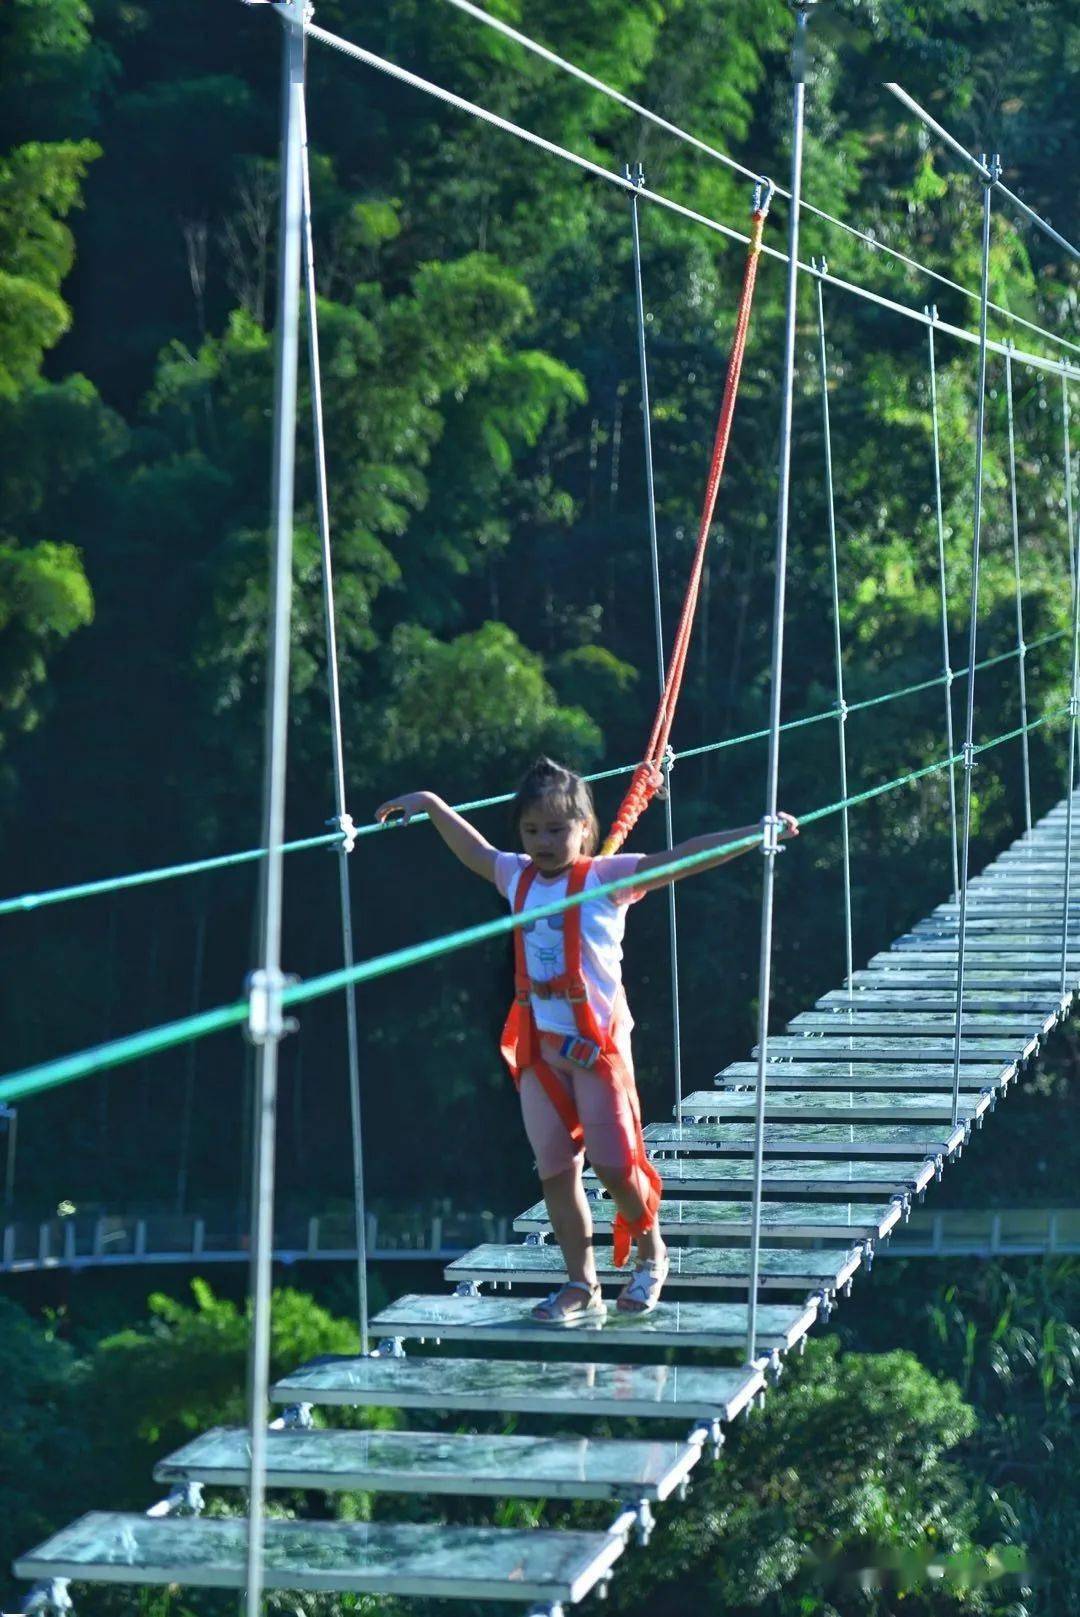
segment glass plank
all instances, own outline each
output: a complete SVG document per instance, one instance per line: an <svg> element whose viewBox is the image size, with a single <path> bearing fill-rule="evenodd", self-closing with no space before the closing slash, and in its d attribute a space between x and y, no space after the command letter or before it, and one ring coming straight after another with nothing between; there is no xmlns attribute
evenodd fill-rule
<svg viewBox="0 0 1080 1617"><path fill-rule="evenodd" d="M682 1442L436 1433L339 1431L271 1430L267 1435L267 1483L272 1487L365 1490L396 1493L451 1493L499 1497L617 1499L632 1491L635 1498L665 1499L687 1475L701 1453L699 1447ZM217 1428L200 1436L155 1466L154 1475L159 1482L195 1481L222 1486L247 1486L250 1446L248 1430Z"/></svg>
<svg viewBox="0 0 1080 1617"><path fill-rule="evenodd" d="M942 1091L952 1089L952 1070L944 1068L942 1050L929 1057L922 1072L893 1075L880 1069L883 1064L872 1061L873 1049L879 1048L881 1041L875 1041L871 1049L863 1050L855 1040L814 1041L814 1048L828 1047L834 1058L830 1061L796 1060L767 1063L767 1087L774 1089L839 1089L872 1085L882 1089ZM979 1090L1006 1082L1015 1070L1014 1066L995 1065L993 1078L988 1078L982 1065L974 1059L965 1060L961 1052L960 1085L962 1089ZM757 1066L755 1062L734 1063L720 1075L724 1084L756 1088ZM808 1041L801 1037L780 1037L770 1040L770 1052L797 1055L806 1050Z"/></svg>
<svg viewBox="0 0 1080 1617"><path fill-rule="evenodd" d="M766 1156L827 1156L879 1158L945 1155L964 1139L965 1128L942 1127L935 1131L919 1123L868 1124L850 1123L765 1124L763 1145ZM727 1155L752 1155L755 1149L755 1129L748 1124L706 1125L655 1123L645 1126L644 1137L653 1151L675 1151L689 1155L720 1153Z"/></svg>
<svg viewBox="0 0 1080 1617"><path fill-rule="evenodd" d="M929 1015L947 1015L955 1010L956 999L955 990L936 994L919 988L905 989L858 985L850 997L846 990L834 990L822 996L815 1004L821 1012L845 1012L850 1006L859 1015L889 1013L903 1017L905 1022ZM1009 1012L1043 1019L1058 1012L1059 995L1056 987L1037 997L1023 990L990 992L977 985L973 986L965 982L964 1007L965 1018L972 1014Z"/></svg>
<svg viewBox="0 0 1080 1617"><path fill-rule="evenodd" d="M895 1011L856 1008L852 1010L835 1008L831 1010L801 1012L791 1019L787 1027L794 1032L842 1034L848 1029L861 1036L883 1035L933 1039L953 1036L956 1017L947 1015L925 1016L898 1015ZM1023 1037L1033 1030L1039 1030L1047 1014L1041 1011L1038 1019L1011 1014L974 1013L966 1011L963 1022L963 1033L966 1038L997 1038Z"/></svg>
<svg viewBox="0 0 1080 1617"><path fill-rule="evenodd" d="M946 1095L927 1092L872 1090L767 1092L766 1117L773 1122L888 1122L898 1120L934 1123L951 1119L951 1101ZM746 1091L718 1089L691 1093L683 1099L683 1118L705 1118L718 1123L754 1118L756 1111L756 1094ZM974 1120L989 1108L992 1096L990 1091L960 1093L959 1119Z"/></svg>
<svg viewBox="0 0 1080 1617"><path fill-rule="evenodd" d="M533 1300L491 1296L467 1297L407 1294L380 1312L371 1323L373 1332L388 1337L508 1342L605 1337L623 1344L726 1349L744 1347L747 1322L746 1303L663 1300L650 1315L622 1314L611 1308L603 1318L556 1330L530 1318ZM816 1304L796 1306L769 1304L758 1307L758 1338L762 1346L787 1348L804 1336L816 1317Z"/></svg>
<svg viewBox="0 0 1080 1617"><path fill-rule="evenodd" d="M265 1523L264 1583L270 1590L351 1591L405 1596L515 1600L577 1601L607 1570L622 1551L623 1541L609 1534L529 1529L465 1528L420 1524L389 1525L358 1522L310 1522L271 1520ZM238 1588L244 1585L247 1523L243 1519L161 1518L95 1511L61 1531L16 1562L16 1576L25 1579L70 1578L77 1581Z"/></svg>
<svg viewBox="0 0 1080 1617"><path fill-rule="evenodd" d="M863 1238L879 1236L892 1227L900 1215L899 1203L793 1202L761 1202L761 1226L771 1239L790 1237L824 1239L849 1232ZM661 1212L661 1226L666 1234L718 1236L730 1235L749 1236L752 1224L748 1202L724 1202L664 1200ZM544 1202L538 1202L514 1220L514 1231L550 1230L550 1224ZM611 1205L600 1202L591 1207L595 1230L610 1231L613 1220Z"/></svg>
<svg viewBox="0 0 1080 1617"><path fill-rule="evenodd" d="M925 1063L889 1060L877 1063L834 1058L790 1061L768 1061L765 1066L769 1083L792 1074L824 1077L849 1075L853 1072L862 1079L902 1079L906 1084L921 1077L936 1080L946 1076L951 1084L951 1063L940 1063L928 1072ZM998 1082L1012 1070L1013 1063L995 1062L969 1065L967 1077L989 1083ZM732 1063L715 1076L715 1082L745 1082L747 1078L757 1080L758 1062L746 1060ZM812 1051L821 1046L801 1039L800 1048Z"/></svg>
<svg viewBox="0 0 1080 1617"><path fill-rule="evenodd" d="M892 1057L916 1063L941 1063L953 1058L953 1041L943 1039L905 1038L889 1035L781 1035L770 1037L769 1050L776 1057L810 1056L810 1049L817 1051L820 1059L840 1059L873 1062ZM960 1058L963 1063L994 1061L1013 1063L1035 1046L1036 1039L1008 1041L991 1038L965 1038L961 1041Z"/></svg>
<svg viewBox="0 0 1080 1617"><path fill-rule="evenodd" d="M563 1255L556 1244L520 1245L482 1245L450 1263L443 1272L448 1281L511 1281L523 1284L546 1283L562 1278L566 1273ZM766 1247L760 1251L760 1281L763 1288L795 1290L824 1288L834 1292L854 1274L862 1260L860 1247L795 1250ZM745 1290L749 1269L749 1247L669 1248L671 1267L667 1286L721 1287L733 1285ZM597 1267L601 1281L622 1282L626 1271L616 1269L609 1253L597 1253Z"/></svg>
<svg viewBox="0 0 1080 1617"><path fill-rule="evenodd" d="M359 1357L312 1363L281 1379L271 1391L274 1402L480 1412L505 1412L544 1415L628 1416L676 1420L735 1419L764 1385L763 1372L743 1366L737 1368L481 1359Z"/></svg>
<svg viewBox="0 0 1080 1617"><path fill-rule="evenodd" d="M933 1165L922 1159L898 1159L881 1165L862 1161L787 1161L767 1160L763 1165L762 1186L766 1194L819 1194L890 1195L904 1188L920 1187L933 1177ZM657 1164L668 1190L691 1194L744 1195L753 1187L754 1160L745 1158L718 1160L714 1158L665 1160ZM584 1176L585 1182L595 1186L599 1182L590 1170Z"/></svg>

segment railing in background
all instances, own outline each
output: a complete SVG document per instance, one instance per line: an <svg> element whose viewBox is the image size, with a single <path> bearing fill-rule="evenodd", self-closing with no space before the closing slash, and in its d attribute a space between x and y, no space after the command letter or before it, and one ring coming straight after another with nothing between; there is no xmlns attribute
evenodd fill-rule
<svg viewBox="0 0 1080 1617"><path fill-rule="evenodd" d="M128 1266L144 1264L246 1262L250 1255L248 1229L244 1219L226 1220L218 1216L165 1214L76 1216L7 1223L0 1236L0 1275L46 1270ZM366 1233L369 1252L373 1260L439 1260L456 1256L478 1243L504 1243L508 1240L509 1220L489 1213L403 1214L368 1212ZM284 1220L275 1233L274 1258L280 1262L355 1260L357 1252L351 1213L333 1213Z"/></svg>

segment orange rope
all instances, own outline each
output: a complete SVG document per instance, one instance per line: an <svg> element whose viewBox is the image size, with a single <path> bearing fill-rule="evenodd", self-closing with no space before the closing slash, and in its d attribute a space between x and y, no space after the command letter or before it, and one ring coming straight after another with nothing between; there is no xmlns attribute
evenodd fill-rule
<svg viewBox="0 0 1080 1617"><path fill-rule="evenodd" d="M667 748L685 670L686 659L694 622L708 541L725 462L744 356L765 220L768 212L770 191L762 203L755 197L748 250L726 381L714 442L691 573L667 668L665 681L643 761L637 768L600 853L606 856L621 848L634 825L663 784L662 762Z"/></svg>

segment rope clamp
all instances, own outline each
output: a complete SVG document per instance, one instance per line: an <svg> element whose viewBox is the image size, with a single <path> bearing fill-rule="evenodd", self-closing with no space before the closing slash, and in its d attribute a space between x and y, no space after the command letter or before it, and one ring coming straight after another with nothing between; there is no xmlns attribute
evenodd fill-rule
<svg viewBox="0 0 1080 1617"><path fill-rule="evenodd" d="M783 823L779 815L764 815L760 822L763 832L762 851L765 856L776 856L784 851L780 839L780 830Z"/></svg>
<svg viewBox="0 0 1080 1617"><path fill-rule="evenodd" d="M849 714L849 703L842 697L836 700L834 704L841 724L846 724Z"/></svg>
<svg viewBox="0 0 1080 1617"><path fill-rule="evenodd" d="M643 164L639 161L632 165L627 163L624 168L625 178L638 190L643 189L645 184L645 176Z"/></svg>
<svg viewBox="0 0 1080 1617"><path fill-rule="evenodd" d="M962 766L966 772L973 771L977 766L975 759L976 748L972 742L966 741L962 745Z"/></svg>
<svg viewBox="0 0 1080 1617"><path fill-rule="evenodd" d="M957 676L951 666L946 665L944 672L944 676L947 688L951 688Z"/></svg>
<svg viewBox="0 0 1080 1617"><path fill-rule="evenodd" d="M775 182L768 176L763 175L756 182L753 190L752 212L767 215L776 192Z"/></svg>
<svg viewBox="0 0 1080 1617"><path fill-rule="evenodd" d="M340 830L343 838L342 844L337 851L349 855L354 849L358 832L352 817L348 812L344 812L339 816L332 817L324 823L330 828Z"/></svg>
<svg viewBox="0 0 1080 1617"><path fill-rule="evenodd" d="M816 257L812 257L810 262L812 271L820 277L825 278L828 274L828 262L824 254L819 261Z"/></svg>
<svg viewBox="0 0 1080 1617"><path fill-rule="evenodd" d="M246 1034L250 1042L256 1045L262 1045L297 1031L299 1024L296 1019L283 1014L282 995L285 987L298 981L297 976L286 976L283 972L258 969L249 974L245 984L249 1001Z"/></svg>
<svg viewBox="0 0 1080 1617"><path fill-rule="evenodd" d="M669 743L665 748L660 763L664 778L664 784L658 788L655 795L660 801L667 801L670 796L670 776L678 755Z"/></svg>

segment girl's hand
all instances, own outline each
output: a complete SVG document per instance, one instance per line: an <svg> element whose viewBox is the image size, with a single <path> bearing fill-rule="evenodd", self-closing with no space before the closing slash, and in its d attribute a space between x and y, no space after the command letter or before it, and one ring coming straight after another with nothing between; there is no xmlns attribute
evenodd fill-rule
<svg viewBox="0 0 1080 1617"><path fill-rule="evenodd" d="M414 816L428 812L431 796L429 792L419 791L392 798L379 806L375 813L375 820L382 825L394 817L401 825L407 825Z"/></svg>
<svg viewBox="0 0 1080 1617"><path fill-rule="evenodd" d="M784 811L778 811L778 817L781 823L779 829L779 840L785 841L798 836L800 830L798 821L796 817Z"/></svg>

